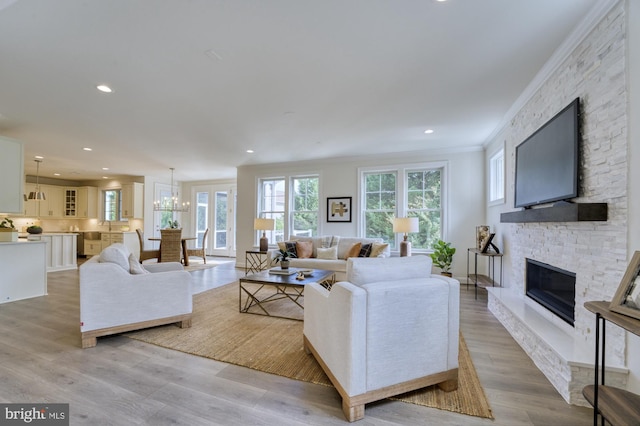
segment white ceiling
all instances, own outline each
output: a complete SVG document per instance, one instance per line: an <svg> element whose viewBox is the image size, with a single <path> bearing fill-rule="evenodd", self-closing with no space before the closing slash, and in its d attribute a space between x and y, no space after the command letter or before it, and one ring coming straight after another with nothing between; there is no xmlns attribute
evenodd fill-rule
<svg viewBox="0 0 640 426"><path fill-rule="evenodd" d="M126 175L162 175L175 166L176 179L184 181L233 178L239 165L301 160L480 146L501 122L512 105L556 49L586 15L598 0L297 0L0 0L0 134L25 142L26 172L35 175L34 155L43 155L40 175L79 180ZM94 89L99 84L108 84L115 92L106 95Z"/></svg>

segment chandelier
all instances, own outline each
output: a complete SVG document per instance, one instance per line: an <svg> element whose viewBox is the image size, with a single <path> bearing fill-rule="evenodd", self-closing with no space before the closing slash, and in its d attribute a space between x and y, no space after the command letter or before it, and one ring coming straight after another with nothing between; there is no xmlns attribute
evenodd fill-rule
<svg viewBox="0 0 640 426"><path fill-rule="evenodd" d="M174 192L174 168L170 168L171 172L171 197L164 197L160 200L154 201L154 211L179 212L190 212L190 202L179 202L178 191Z"/></svg>

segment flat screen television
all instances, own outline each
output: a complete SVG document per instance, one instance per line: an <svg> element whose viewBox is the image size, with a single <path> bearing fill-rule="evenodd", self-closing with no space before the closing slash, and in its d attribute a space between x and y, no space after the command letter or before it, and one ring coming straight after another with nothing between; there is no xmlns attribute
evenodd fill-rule
<svg viewBox="0 0 640 426"><path fill-rule="evenodd" d="M515 195L515 207L522 207L527 208L536 205L574 198L578 196L580 133L580 99L577 98L520 144L516 148Z"/></svg>

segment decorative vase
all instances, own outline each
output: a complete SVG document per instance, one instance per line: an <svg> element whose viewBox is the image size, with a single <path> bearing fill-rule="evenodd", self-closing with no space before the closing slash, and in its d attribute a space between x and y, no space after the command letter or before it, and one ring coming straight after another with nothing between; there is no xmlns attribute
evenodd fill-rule
<svg viewBox="0 0 640 426"><path fill-rule="evenodd" d="M441 275L449 277L452 277L452 273L450 272L441 272Z"/></svg>
<svg viewBox="0 0 640 426"><path fill-rule="evenodd" d="M281 260L281 269L286 270L289 268L289 263L291 263L287 260L283 260L282 262Z"/></svg>

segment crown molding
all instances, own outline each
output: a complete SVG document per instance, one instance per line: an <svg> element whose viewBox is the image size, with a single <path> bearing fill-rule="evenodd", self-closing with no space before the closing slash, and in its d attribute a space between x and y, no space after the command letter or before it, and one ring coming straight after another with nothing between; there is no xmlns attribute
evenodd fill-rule
<svg viewBox="0 0 640 426"><path fill-rule="evenodd" d="M598 0L595 5L578 25L571 33L558 47L510 108L491 134L487 138L483 144L484 147L488 146L494 139L542 86L570 55L585 39L602 20L616 5L626 0Z"/></svg>

